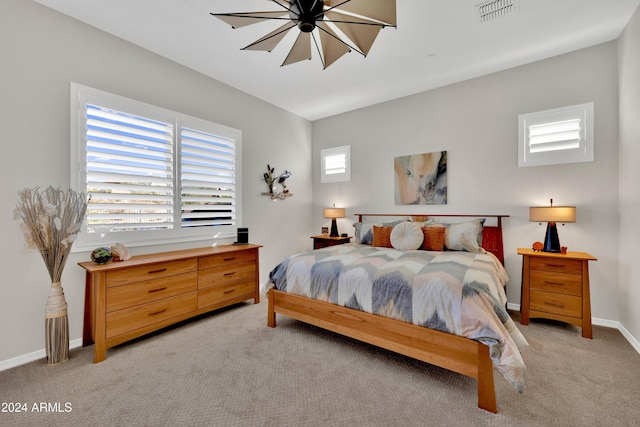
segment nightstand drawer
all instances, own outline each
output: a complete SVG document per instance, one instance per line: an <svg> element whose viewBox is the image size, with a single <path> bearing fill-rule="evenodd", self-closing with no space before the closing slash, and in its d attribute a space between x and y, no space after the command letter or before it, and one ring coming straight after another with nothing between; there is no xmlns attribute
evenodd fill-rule
<svg viewBox="0 0 640 427"><path fill-rule="evenodd" d="M342 244L350 243L351 237L347 236L332 237L327 235L321 235L319 236L312 236L313 242L313 248L314 250Z"/></svg>
<svg viewBox="0 0 640 427"><path fill-rule="evenodd" d="M551 271L578 275L582 274L582 263L580 260L566 259L537 257L530 257L530 269L534 270Z"/></svg>
<svg viewBox="0 0 640 427"><path fill-rule="evenodd" d="M536 270L532 270L530 273L530 289L569 295L582 296L582 276L573 274L560 273Z"/></svg>
<svg viewBox="0 0 640 427"><path fill-rule="evenodd" d="M572 317L580 319L582 316L582 297L564 295L552 293L536 291L532 290L530 293L530 309L533 311L537 311Z"/></svg>

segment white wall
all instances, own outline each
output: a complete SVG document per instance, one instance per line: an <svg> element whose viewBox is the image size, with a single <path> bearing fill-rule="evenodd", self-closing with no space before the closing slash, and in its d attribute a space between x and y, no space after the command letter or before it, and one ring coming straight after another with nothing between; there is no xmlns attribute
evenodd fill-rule
<svg viewBox="0 0 640 427"><path fill-rule="evenodd" d="M557 205L576 205L578 222L559 228L560 242L571 250L588 252L599 258L590 267L593 317L619 321L618 303L620 296L618 281L618 113L616 42L611 42L590 48L464 82L313 122L313 160L314 228L326 224L320 208L334 204L347 207L347 218L339 222L340 232L351 231L355 212L506 214L511 216L505 220L505 263L511 278L507 291L510 304L520 304L521 260L515 250L544 239L544 226L528 222L528 206L546 205L551 197ZM522 168L517 167L517 116L521 114L593 101L595 105L595 162ZM448 151L448 204L437 206L394 206L393 157L442 150ZM351 144L352 180L347 183L321 184L319 178L319 150L344 144Z"/></svg>
<svg viewBox="0 0 640 427"><path fill-rule="evenodd" d="M640 7L633 16L619 40L620 119L619 172L620 190L619 194L620 204L620 236L619 269L621 296L620 300L621 322L634 337L640 338L640 266L637 257L640 246L640 227L638 227L638 212L640 212L640 169L637 165L640 161Z"/></svg>
<svg viewBox="0 0 640 427"><path fill-rule="evenodd" d="M260 257L262 281L266 280L268 271L285 256L310 247L311 213L311 123L305 120L142 49L30 1L20 0L2 0L0 15L0 140L2 147L0 230L3 242L0 252L0 343L0 363L44 349L44 308L49 286L48 274L38 253L23 254L24 243L13 215L18 189L39 185L69 186L69 81L75 82L240 129L243 133L243 226L249 227L251 242L264 245ZM88 253L76 253L69 259L62 280L69 306L70 334L72 340L82 337L82 319L84 299L84 272L75 264L89 259ZM274 202L259 193L268 190L261 178L268 161L279 171L288 168L294 172L288 186L295 196L283 202ZM134 248L133 254L207 245L212 241L179 245Z"/></svg>

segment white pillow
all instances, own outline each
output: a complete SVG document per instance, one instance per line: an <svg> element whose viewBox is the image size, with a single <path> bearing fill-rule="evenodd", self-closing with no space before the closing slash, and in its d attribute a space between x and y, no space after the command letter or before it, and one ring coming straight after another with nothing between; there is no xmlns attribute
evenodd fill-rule
<svg viewBox="0 0 640 427"><path fill-rule="evenodd" d="M484 220L477 219L472 221L452 224L448 225L445 235L445 246L447 250L477 252L485 252L478 240L482 230Z"/></svg>
<svg viewBox="0 0 640 427"><path fill-rule="evenodd" d="M394 226L391 232L390 238L393 248L402 251L418 249L422 244L424 237L421 227L417 223L411 222L403 222Z"/></svg>

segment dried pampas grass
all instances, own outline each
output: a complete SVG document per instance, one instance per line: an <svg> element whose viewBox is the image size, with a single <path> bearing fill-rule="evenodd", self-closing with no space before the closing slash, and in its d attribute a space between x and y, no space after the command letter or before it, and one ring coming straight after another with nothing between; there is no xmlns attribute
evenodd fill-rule
<svg viewBox="0 0 640 427"><path fill-rule="evenodd" d="M20 222L20 228L24 236L27 248L39 250L51 278L51 287L45 310L45 320L46 356L48 365L54 365L67 361L69 354L69 339L67 305L60 281L71 247L79 232L85 215L87 206L84 194L70 190L64 191L50 186L41 191L38 187L25 189L18 191L19 200L14 211L14 219Z"/></svg>
<svg viewBox="0 0 640 427"><path fill-rule="evenodd" d="M59 282L70 251L79 231L86 212L86 202L84 194L76 192L70 189L65 191L50 186L43 190L38 187L25 189L18 191L19 198L13 217L20 222L20 228L24 236L27 247L39 251L45 263L52 282Z"/></svg>

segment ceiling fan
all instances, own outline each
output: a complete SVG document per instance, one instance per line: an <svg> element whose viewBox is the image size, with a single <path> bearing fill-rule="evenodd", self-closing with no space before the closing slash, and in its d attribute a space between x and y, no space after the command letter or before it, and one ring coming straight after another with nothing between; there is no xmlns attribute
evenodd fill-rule
<svg viewBox="0 0 640 427"><path fill-rule="evenodd" d="M210 13L235 29L266 20L277 20L286 21L283 25L245 47L241 50L254 50L271 52L284 38L291 29L297 27L300 31L282 66L291 64L304 60L310 60L312 56L312 41L315 46L325 69L345 54L353 50L366 57L380 30L385 27L396 27L396 0L267 0L278 5L281 10L260 12L230 13Z"/></svg>

